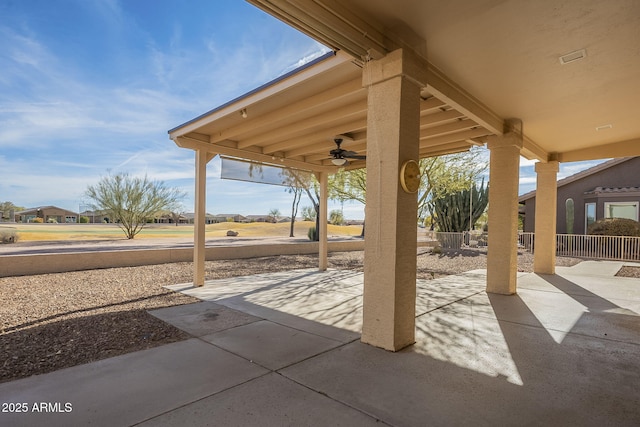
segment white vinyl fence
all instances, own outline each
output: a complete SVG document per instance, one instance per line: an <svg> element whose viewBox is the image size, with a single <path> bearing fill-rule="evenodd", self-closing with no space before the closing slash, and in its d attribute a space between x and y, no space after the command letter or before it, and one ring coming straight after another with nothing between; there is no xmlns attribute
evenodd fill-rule
<svg viewBox="0 0 640 427"><path fill-rule="evenodd" d="M640 261L640 237L616 236L576 235L558 234L556 238L557 244L557 256L563 256L614 260L635 261Z"/></svg>
<svg viewBox="0 0 640 427"><path fill-rule="evenodd" d="M561 256L581 258L614 260L633 261L640 261L640 237L616 236L605 236L566 234L556 234L556 256ZM477 232L456 233L452 232L427 232L427 239L437 240L442 249L459 249L465 247L487 247L487 233ZM534 253L534 247L535 233L527 232L518 232L518 249Z"/></svg>

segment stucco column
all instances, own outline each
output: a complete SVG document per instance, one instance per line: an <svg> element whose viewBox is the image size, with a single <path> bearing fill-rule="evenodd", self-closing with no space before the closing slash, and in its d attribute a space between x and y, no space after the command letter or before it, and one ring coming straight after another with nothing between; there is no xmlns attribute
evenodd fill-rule
<svg viewBox="0 0 640 427"><path fill-rule="evenodd" d="M538 162L535 166L535 170L537 175L535 206L535 221L534 272L544 274L555 274L556 250L557 195L557 173L559 169L559 164L556 160L545 163Z"/></svg>
<svg viewBox="0 0 640 427"><path fill-rule="evenodd" d="M403 191L399 179L400 170L404 162L411 159L417 160L419 155L420 91L425 82L426 65L410 55L407 51L397 50L378 60L368 62L363 71L363 83L368 89L367 142L367 173L363 319L362 342L393 351L397 351L415 342L416 259L417 241L417 194L410 194Z"/></svg>
<svg viewBox="0 0 640 427"><path fill-rule="evenodd" d="M318 172L318 179L320 186L320 207L319 211L320 218L318 222L319 226L318 234L319 240L319 270L324 272L327 268L328 260L327 224L328 196L328 172Z"/></svg>
<svg viewBox="0 0 640 427"><path fill-rule="evenodd" d="M194 286L203 286L205 277L205 241L206 209L206 167L208 162L217 154L198 149L195 152L195 195L194 218L194 280L193 282Z"/></svg>
<svg viewBox="0 0 640 427"><path fill-rule="evenodd" d="M194 226L194 286L203 286L205 275L205 227L206 205L206 176L207 154L204 150L196 150L195 155L195 193Z"/></svg>
<svg viewBox="0 0 640 427"><path fill-rule="evenodd" d="M488 223L487 285L487 292L510 295L516 293L517 265L518 198L520 150L522 146L522 133L507 132L501 136L490 137L488 145L490 152L490 173Z"/></svg>

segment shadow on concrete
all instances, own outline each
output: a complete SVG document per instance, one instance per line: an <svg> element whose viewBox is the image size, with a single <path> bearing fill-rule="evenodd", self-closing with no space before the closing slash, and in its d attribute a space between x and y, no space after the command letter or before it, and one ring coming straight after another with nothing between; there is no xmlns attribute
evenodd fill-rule
<svg viewBox="0 0 640 427"><path fill-rule="evenodd" d="M571 297L584 294L579 283L527 274L531 284L515 296L489 295L479 290L485 276L478 274L449 277L447 283L434 280L419 284L422 310L417 318L416 344L396 354L360 343L362 273L297 271L212 281L202 288L173 287L210 303L162 309L163 317L185 328L199 327L199 338L114 358L99 364L81 366L43 376L0 385L0 394L19 399L42 399L55 394L62 401L72 401L79 411L57 418L59 425L106 421L124 424L161 425L191 424L250 425L488 425L638 425L640 421L640 378L637 356L640 345L640 330L624 341L576 332L589 307L604 313L617 309L592 290L586 307ZM217 305L238 312L228 327L213 328L223 316L205 315ZM621 324L600 318L601 325L615 329ZM143 384L145 391L121 384ZM97 391L118 389L117 395Z"/></svg>

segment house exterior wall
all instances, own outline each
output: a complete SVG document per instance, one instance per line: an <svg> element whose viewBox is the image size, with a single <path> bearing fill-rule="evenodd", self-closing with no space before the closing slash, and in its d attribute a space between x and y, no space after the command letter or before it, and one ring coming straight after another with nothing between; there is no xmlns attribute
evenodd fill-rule
<svg viewBox="0 0 640 427"><path fill-rule="evenodd" d="M16 222L20 222L25 223L37 217L42 218L45 223L53 220L59 223L65 223L67 222L78 223L78 214L74 212L53 206L47 206L49 207L44 207L27 210L16 213Z"/></svg>
<svg viewBox="0 0 640 427"><path fill-rule="evenodd" d="M610 187L614 188L629 187L640 187L640 157L636 157L626 161L558 187L557 214L557 234L567 234L566 217L566 200L571 197L574 202L574 234L585 234L585 202L596 202L596 220L605 217L604 207L606 202L640 201L640 197L633 193L602 193L598 195L585 193L593 190L598 187ZM524 201L525 209L524 231L533 232L535 221L535 196Z"/></svg>

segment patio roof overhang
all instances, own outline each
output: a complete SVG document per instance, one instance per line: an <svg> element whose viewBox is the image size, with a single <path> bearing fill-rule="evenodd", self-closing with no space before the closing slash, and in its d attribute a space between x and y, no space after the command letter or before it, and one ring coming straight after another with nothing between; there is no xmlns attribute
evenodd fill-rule
<svg viewBox="0 0 640 427"><path fill-rule="evenodd" d="M448 108L454 109L486 130L498 134L502 132L502 119L515 118L522 120L524 136L522 156L543 161L554 160L562 162L640 155L640 126L638 101L640 94L640 3L634 0L569 0L559 5L554 2L533 2L526 0L443 1L433 0L401 0L390 2L383 0L247 0L253 4L334 49L345 52L357 60L381 57L400 47L412 49L426 60L428 72L425 102L431 94Z"/></svg>
<svg viewBox="0 0 640 427"><path fill-rule="evenodd" d="M346 135L342 148L366 155L367 141L367 90L363 85L362 62L341 51L330 53L245 95L169 131L170 137L178 146L267 163L273 163L300 169L332 172L338 168L331 163L329 151L336 147L332 139L337 135ZM475 145L482 145L486 136L502 132L503 121L484 106L447 79L433 68L430 73L437 86L428 85L421 92L421 116L420 157L428 157L464 151ZM531 157L544 155L539 148L529 140L526 146ZM348 168L364 168L365 160L351 160Z"/></svg>
<svg viewBox="0 0 640 427"><path fill-rule="evenodd" d="M403 184L408 177L406 166L417 158L457 152L487 142L491 152L489 205L491 226L487 263L487 292L511 295L516 292L517 268L516 240L519 156L540 160L536 165L538 196L534 272L548 274L555 273L555 221L558 162L640 155L640 123L637 104L640 92L640 3L634 0L569 0L560 4L522 0L439 1L435 0L248 0L254 4L335 50L330 54L168 132L178 146L196 150L196 218L204 218L206 164L215 154L219 154L314 171L320 182L320 192L326 199L328 174L336 169L330 158L334 135L347 135L343 148L367 155L367 238L365 242L365 293L362 341L394 351L415 342L415 311L416 196ZM204 221L195 221L194 285L204 284ZM326 223L320 220L320 270L326 269ZM327 218L326 203L320 203L319 218ZM365 167L364 161L351 163L350 168Z"/></svg>

